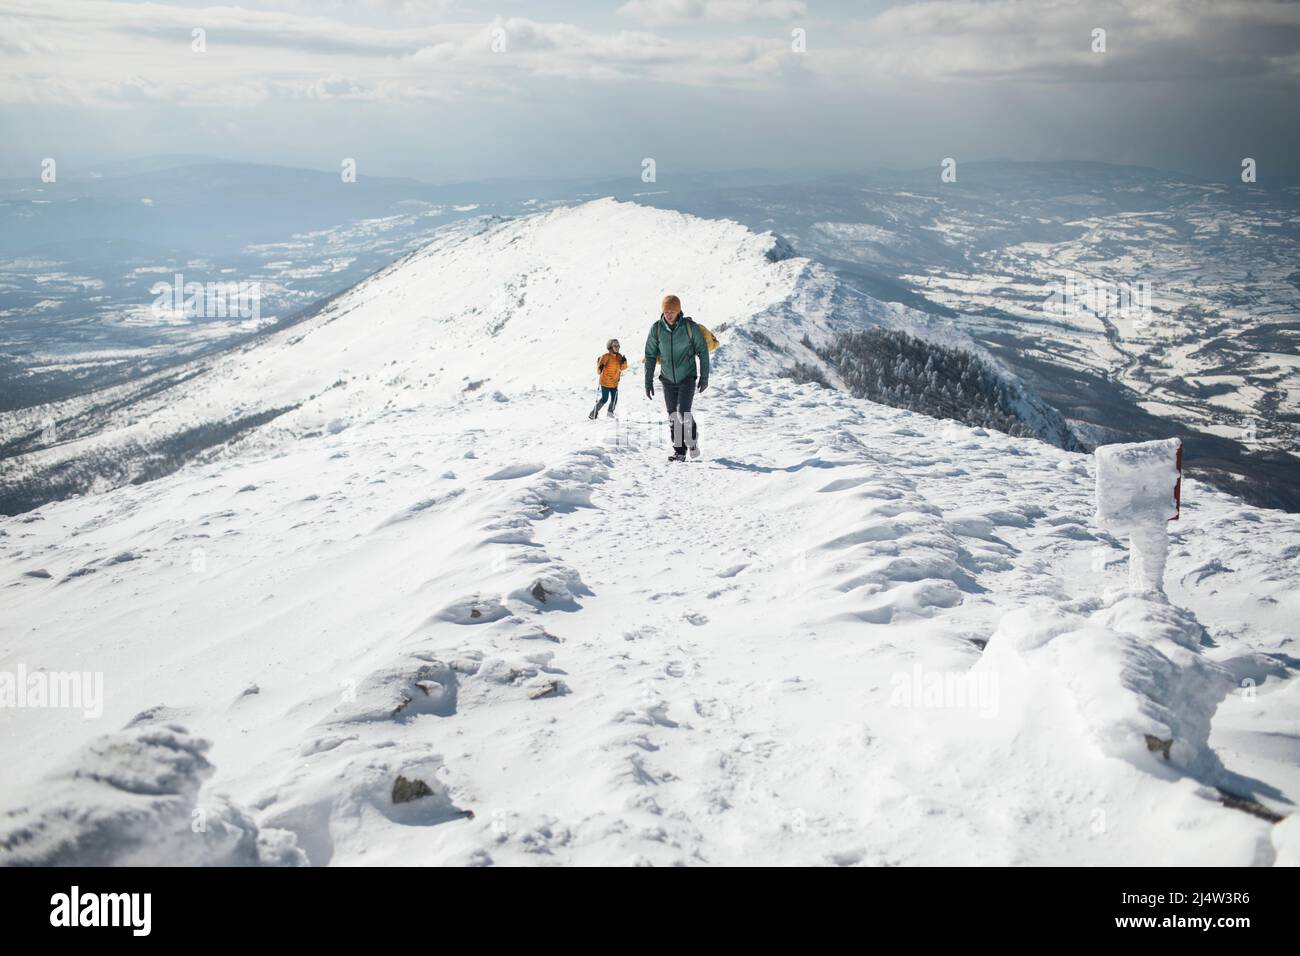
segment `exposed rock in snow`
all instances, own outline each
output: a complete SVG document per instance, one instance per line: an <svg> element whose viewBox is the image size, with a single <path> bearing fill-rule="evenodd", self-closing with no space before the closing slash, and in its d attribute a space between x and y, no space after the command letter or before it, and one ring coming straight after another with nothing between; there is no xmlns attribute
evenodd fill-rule
<svg viewBox="0 0 1300 956"><path fill-rule="evenodd" d="M772 245L765 254L765 256L769 262L779 262L788 259L795 258L797 254L790 242L783 237L778 235L774 235Z"/></svg>
<svg viewBox="0 0 1300 956"><path fill-rule="evenodd" d="M391 797L393 804L408 803L426 797L434 796L434 791L422 780L417 779L412 781L399 774L394 784Z"/></svg>

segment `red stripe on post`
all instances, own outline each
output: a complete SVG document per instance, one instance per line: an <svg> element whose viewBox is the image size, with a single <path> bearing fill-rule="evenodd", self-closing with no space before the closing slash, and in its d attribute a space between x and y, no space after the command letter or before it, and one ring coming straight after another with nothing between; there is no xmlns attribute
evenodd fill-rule
<svg viewBox="0 0 1300 956"><path fill-rule="evenodd" d="M1178 473L1178 477L1175 484L1174 493L1174 499L1177 513L1168 520L1179 520L1181 509L1181 485L1183 462L1183 446L1180 440L1176 454L1176 466Z"/></svg>

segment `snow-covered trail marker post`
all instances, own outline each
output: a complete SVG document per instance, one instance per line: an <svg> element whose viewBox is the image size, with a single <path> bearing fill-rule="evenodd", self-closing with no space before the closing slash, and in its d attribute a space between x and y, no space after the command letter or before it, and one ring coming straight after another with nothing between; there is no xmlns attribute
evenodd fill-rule
<svg viewBox="0 0 1300 956"><path fill-rule="evenodd" d="M1102 528L1118 536L1128 536L1130 544L1130 588L1136 591L1163 593L1163 581L1168 549L1167 521L1178 519L1180 513L1182 452L1182 440L1174 438L1147 442L1104 445L1095 449L1097 522Z"/></svg>

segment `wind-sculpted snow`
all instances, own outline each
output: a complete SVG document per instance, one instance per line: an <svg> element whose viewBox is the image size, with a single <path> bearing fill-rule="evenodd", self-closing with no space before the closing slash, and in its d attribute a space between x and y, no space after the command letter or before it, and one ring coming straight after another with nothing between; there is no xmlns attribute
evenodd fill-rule
<svg viewBox="0 0 1300 956"><path fill-rule="evenodd" d="M586 212L444 236L433 252L465 279L456 295L378 275L372 292L391 282L364 329L338 313L291 345L268 341L229 376L255 391L317 377L326 387L222 453L150 482L46 505L0 522L0 693L21 664L28 674L96 671L103 679L102 718L62 705L5 708L0 807L30 807L50 763L79 766L77 753L151 706L180 760L173 795L141 798L176 825L178 860L222 861L270 831L315 864L1263 864L1294 859L1296 621L1300 525L1188 481L1180 520L1169 524L1168 603L1125 593L1125 545L1093 522L1095 474L1092 458L782 379L757 336L737 336L717 351L711 387L696 399L704 458L667 463L662 403L641 396L629 369L616 419L588 420L593 354L612 333L633 341L600 288L568 299L538 270L476 273L468 250L492 242L541 257L540 242ZM745 238L715 280L711 308L751 274L748 256L774 279L736 294L751 317L787 293L776 280L797 275L799 260L764 259L771 238ZM736 246L738 227L665 218L683 232L683 257ZM54 781L70 819L97 812L105 785ZM643 284L652 304L673 268L685 268L672 243L656 246ZM80 838L34 847L31 859L106 860ZM189 810L230 794L210 837L189 830ZM629 253L587 244L571 253L585 263ZM518 345L480 324L508 315ZM154 843L112 857L145 860Z"/></svg>
<svg viewBox="0 0 1300 956"><path fill-rule="evenodd" d="M910 481L896 479L886 484L881 470L872 467L862 478L840 478L817 490L819 494L836 494L846 499L825 510L826 519L836 529L833 537L814 546L813 557L823 565L832 589L848 594L849 600L835 602L836 612L829 620L858 620L887 625L899 614L926 617L961 603L963 590L972 591L980 589L971 573L975 563L940 510L916 493Z"/></svg>
<svg viewBox="0 0 1300 956"><path fill-rule="evenodd" d="M42 866L303 865L307 860L289 832L270 828L260 829L246 811L218 795L200 795L200 789L215 770L205 757L211 745L175 724L159 723L144 713L125 730L95 739L66 767L31 788L27 804L0 817L0 864Z"/></svg>
<svg viewBox="0 0 1300 956"><path fill-rule="evenodd" d="M1044 694L1069 701L1085 724L1086 739L1106 755L1123 759L1142 769L1160 773L1167 764L1209 784L1223 782L1223 767L1209 745L1212 718L1219 704L1235 686L1226 671L1201 656L1202 628L1191 613L1147 597L1124 595L1050 607L1028 606L1007 614L989 643L974 672L995 671L1003 680L1012 703L1006 718L1017 727L1032 723Z"/></svg>
<svg viewBox="0 0 1300 956"><path fill-rule="evenodd" d="M368 828L427 826L474 818L475 811L457 805L446 784L448 769L438 747L429 740L447 736L436 728L422 734L423 721L452 721L462 712L515 700L540 701L569 693L560 669L551 666L553 652L541 649L487 653L485 649L531 639L554 640L544 626L530 624L530 620L556 610L580 611L580 599L590 593L575 571L548 557L531 538L531 525L557 511L553 503L564 499L572 508L583 504L581 489L601 480L610 460L602 451L577 452L553 468L509 466L484 476L486 480L521 480L525 487L487 494L496 501L484 511L470 539L478 538L476 553L489 546L497 549L471 592L452 601L408 634L394 660L358 680L347 680L339 699L306 741L282 756L287 768L276 771L279 781L261 792L255 802L267 820L294 833L315 866L331 862L337 852L365 853L354 833L375 812ZM514 536L501 536L502 527L512 529ZM349 781L340 792L338 780Z"/></svg>

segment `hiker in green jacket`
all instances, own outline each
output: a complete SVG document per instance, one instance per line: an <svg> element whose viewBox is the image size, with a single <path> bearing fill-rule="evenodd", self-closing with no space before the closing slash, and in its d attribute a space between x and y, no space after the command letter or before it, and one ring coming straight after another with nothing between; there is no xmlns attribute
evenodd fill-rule
<svg viewBox="0 0 1300 956"><path fill-rule="evenodd" d="M657 359L661 367L659 378L662 384L672 432L674 454L668 457L670 461L685 461L688 448L692 459L699 457L698 430L691 408L696 390L703 392L707 387L710 367L707 343L699 328L690 317L683 317L679 297L667 294L662 301L662 312L649 331L645 348L645 385L647 397L652 399L654 395L654 371Z"/></svg>

